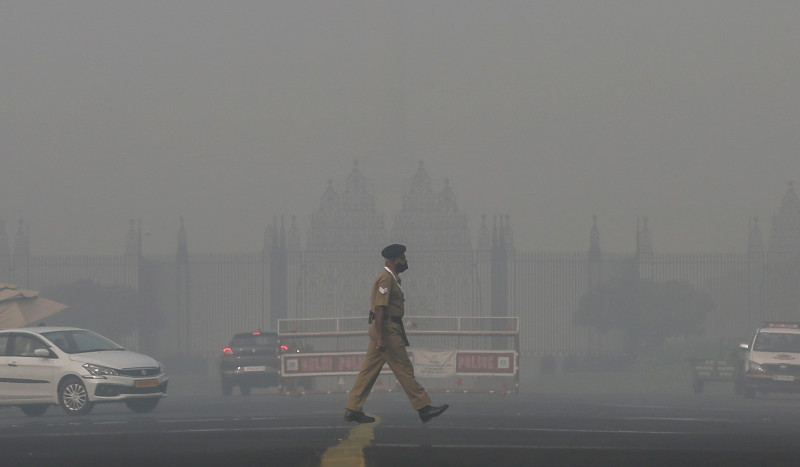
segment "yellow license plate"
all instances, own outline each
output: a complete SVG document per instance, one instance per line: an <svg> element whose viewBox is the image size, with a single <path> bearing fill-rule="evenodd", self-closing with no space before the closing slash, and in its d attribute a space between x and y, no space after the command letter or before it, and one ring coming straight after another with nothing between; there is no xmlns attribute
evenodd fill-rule
<svg viewBox="0 0 800 467"><path fill-rule="evenodd" d="M146 379L142 380L136 380L135 383L135 387L138 388L147 388L154 387L158 386L158 380L156 379Z"/></svg>

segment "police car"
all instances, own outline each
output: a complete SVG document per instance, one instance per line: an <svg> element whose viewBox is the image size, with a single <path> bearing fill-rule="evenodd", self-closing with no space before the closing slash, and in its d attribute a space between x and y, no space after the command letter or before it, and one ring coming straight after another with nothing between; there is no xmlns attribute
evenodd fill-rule
<svg viewBox="0 0 800 467"><path fill-rule="evenodd" d="M742 387L744 398L754 398L757 392L767 393L772 392L800 392L800 323L792 322L768 322L758 329L750 342L739 344L745 352Z"/></svg>

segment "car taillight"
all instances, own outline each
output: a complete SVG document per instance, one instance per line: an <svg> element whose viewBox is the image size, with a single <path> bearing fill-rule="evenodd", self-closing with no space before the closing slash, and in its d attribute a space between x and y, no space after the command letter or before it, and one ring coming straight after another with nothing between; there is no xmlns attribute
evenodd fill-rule
<svg viewBox="0 0 800 467"><path fill-rule="evenodd" d="M233 352L232 348L228 347L224 348L223 347L222 352L223 356L234 356L234 352Z"/></svg>

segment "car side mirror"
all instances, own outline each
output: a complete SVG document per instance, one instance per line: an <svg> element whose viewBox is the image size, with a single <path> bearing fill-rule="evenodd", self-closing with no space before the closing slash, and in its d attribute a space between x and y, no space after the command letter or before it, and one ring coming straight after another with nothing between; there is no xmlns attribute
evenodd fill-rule
<svg viewBox="0 0 800 467"><path fill-rule="evenodd" d="M750 347L748 343L741 343L739 346L740 349L745 350L750 350Z"/></svg>
<svg viewBox="0 0 800 467"><path fill-rule="evenodd" d="M44 358L49 358L53 355L49 349L44 348L34 349L34 356Z"/></svg>

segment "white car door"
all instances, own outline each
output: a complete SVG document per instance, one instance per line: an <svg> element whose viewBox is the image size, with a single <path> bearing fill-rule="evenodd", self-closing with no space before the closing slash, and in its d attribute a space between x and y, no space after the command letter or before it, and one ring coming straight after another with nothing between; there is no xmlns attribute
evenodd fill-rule
<svg viewBox="0 0 800 467"><path fill-rule="evenodd" d="M53 377L54 373L54 358L36 356L34 352L38 349L48 349L47 345L36 336L16 333L12 333L5 367L7 376L6 381L8 392L8 401L26 402L35 400L52 399L55 393Z"/></svg>

